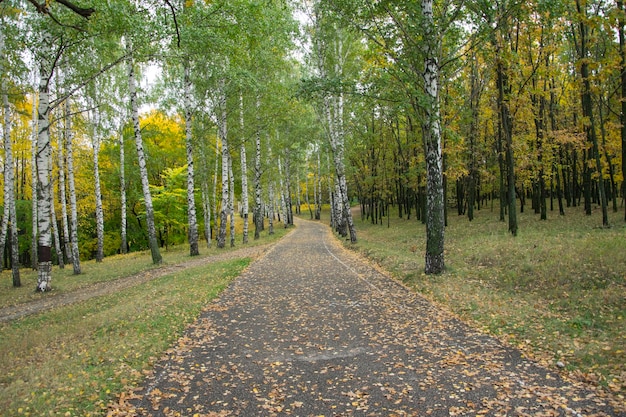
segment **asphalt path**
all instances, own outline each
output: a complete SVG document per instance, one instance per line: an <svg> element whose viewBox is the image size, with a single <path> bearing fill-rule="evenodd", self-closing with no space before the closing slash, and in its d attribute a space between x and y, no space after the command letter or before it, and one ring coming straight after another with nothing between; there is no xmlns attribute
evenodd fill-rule
<svg viewBox="0 0 626 417"><path fill-rule="evenodd" d="M134 415L155 416L430 416L626 416L624 412L611 407L600 391L565 381L554 371L542 367L527 359L518 351L470 327L393 280L358 256L342 248L324 224L301 220L293 231L257 260L210 306L159 363L140 389L120 399L120 407L112 410L112 414L127 412Z"/></svg>

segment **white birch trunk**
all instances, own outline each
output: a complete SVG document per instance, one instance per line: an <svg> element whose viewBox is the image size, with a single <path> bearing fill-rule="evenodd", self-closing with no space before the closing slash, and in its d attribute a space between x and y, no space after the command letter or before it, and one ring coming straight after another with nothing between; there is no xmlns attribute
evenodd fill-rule
<svg viewBox="0 0 626 417"><path fill-rule="evenodd" d="M217 210L217 185L220 163L220 146L221 140L219 134L216 136L215 153L215 160L213 182L212 198L213 204L213 211L212 209L213 217L213 224L216 230L216 240L219 233L218 228L218 216L219 214Z"/></svg>
<svg viewBox="0 0 626 417"><path fill-rule="evenodd" d="M187 193L188 215L188 226L189 228L188 237L190 248L190 256L195 256L199 255L198 240L198 229L196 213L195 198L193 147L192 141L191 86L189 63L186 61L184 71L184 93L185 123L186 148L187 160Z"/></svg>
<svg viewBox="0 0 626 417"><path fill-rule="evenodd" d="M330 206L330 224L332 229L336 230L337 226L336 211L336 205L335 198L333 190L333 186L332 175L329 172L328 178L328 191ZM327 153L327 163L329 171L331 171L330 157Z"/></svg>
<svg viewBox="0 0 626 417"><path fill-rule="evenodd" d="M32 222L31 245L31 266L35 271L37 268L37 239L38 235L37 230L37 166L36 168L38 128L37 119L37 95L33 93L32 110L32 127L31 150L31 210Z"/></svg>
<svg viewBox="0 0 626 417"><path fill-rule="evenodd" d="M318 144L317 151L317 165L316 174L315 193L314 197L315 201L315 220L321 220L322 200L322 191L321 168L321 148Z"/></svg>
<svg viewBox="0 0 626 417"><path fill-rule="evenodd" d="M96 262L102 262L104 257L104 219L101 187L99 169L99 156L101 141L99 130L100 118L99 111L95 110L92 142L93 150L94 179L95 193L95 207L96 221L97 239Z"/></svg>
<svg viewBox="0 0 626 417"><path fill-rule="evenodd" d="M37 223L38 229L38 279L36 291L44 292L52 290L51 255L52 238L51 229L51 205L52 201L51 184L49 176L51 165L51 148L49 130L49 89L48 80L50 75L45 60L41 64L39 86L38 125L37 156L37 199L38 219ZM49 37L43 35L48 39L44 39L45 43L49 41ZM42 51L46 57L46 51Z"/></svg>
<svg viewBox="0 0 626 417"><path fill-rule="evenodd" d="M244 244L248 243L249 225L249 209L248 186L247 161L246 143L244 130L245 126L243 100L243 95L240 95L240 122L242 135L240 149L241 172L242 190L242 205L243 227L243 236L242 240Z"/></svg>
<svg viewBox="0 0 626 417"><path fill-rule="evenodd" d="M6 223L10 224L10 237L9 242L11 249L11 259L13 287L21 287L19 264L19 252L16 209L15 204L14 178L13 171L13 153L11 135L10 105L8 100L7 87L4 77L1 84L2 94L2 104L4 116L4 125L3 134L5 155L4 166L4 198L5 214L3 218L3 231L0 255L1 258L4 253L4 244L6 237ZM4 48L3 33L0 29L0 63L4 63ZM0 272L2 263L0 258Z"/></svg>
<svg viewBox="0 0 626 417"><path fill-rule="evenodd" d="M284 227L287 228L288 226L287 211L286 207L285 190L283 177L281 157L278 157L279 185L280 211Z"/></svg>
<svg viewBox="0 0 626 417"><path fill-rule="evenodd" d="M58 222L56 216L56 211L54 201L54 197L51 206L51 223L54 245L55 249L59 266L62 269L64 269L64 258L61 246L60 236L58 226Z"/></svg>
<svg viewBox="0 0 626 417"><path fill-rule="evenodd" d="M66 145L67 166L68 182L68 188L70 200L70 212L71 216L70 223L70 235L72 254L73 273L77 275L81 273L80 258L78 244L78 226L77 209L76 192L74 176L73 149L73 132L68 132L65 145Z"/></svg>
<svg viewBox="0 0 626 417"><path fill-rule="evenodd" d="M4 68L0 67L2 80L0 86L3 104L2 107L4 115L3 120L3 139L5 150L5 156L3 172L4 184L4 203L2 221L0 227L0 273L4 268L4 253L7 234L10 216L10 207L8 203L12 182L8 180L12 174L12 162L9 165L9 161L12 161L12 153L7 152L7 140L11 147L10 138L10 123L9 104L6 89L7 87L4 78L5 73ZM0 65L4 66L5 57L4 54L4 33L0 26Z"/></svg>
<svg viewBox="0 0 626 417"><path fill-rule="evenodd" d="M149 186L149 181L145 154L143 146L140 124L139 120L134 66L131 54L129 52L128 65L128 78L130 99L134 133L139 166L146 212L146 220L148 231L148 236L153 264L160 264L162 260L156 235L156 230L154 216L154 212L151 194Z"/></svg>
<svg viewBox="0 0 626 417"><path fill-rule="evenodd" d="M262 231L264 227L264 221L262 205L262 186L261 181L262 177L261 156L261 138L259 114L260 100L257 96L256 104L257 116L257 122L255 142L256 147L255 156L255 171L254 176L255 198L254 214L255 228L255 233L254 240L259 239L260 235L260 231Z"/></svg>
<svg viewBox="0 0 626 417"><path fill-rule="evenodd" d="M269 235L274 235L274 209L275 205L274 186L274 181L272 177L269 180L268 198L269 198L268 216L269 220L269 232L268 230ZM269 168L272 155L272 149L270 143L270 139L268 135L267 140L267 156L266 154L267 161L267 165Z"/></svg>
<svg viewBox="0 0 626 417"><path fill-rule="evenodd" d="M308 184L309 180L308 179L308 170L309 168L308 155L305 160L305 181L304 188L305 198L305 202L309 211L311 221L313 218L313 212L311 208L309 195ZM314 180L314 185L315 183L315 178Z"/></svg>
<svg viewBox="0 0 626 417"><path fill-rule="evenodd" d="M218 116L218 135L221 141L222 168L221 172L222 176L222 197L220 211L220 225L217 240L217 244L218 248L225 248L227 222L229 207L229 151L227 139L227 123L226 96L224 90L224 82L222 79L220 89L220 104L217 109L220 113Z"/></svg>
<svg viewBox="0 0 626 417"><path fill-rule="evenodd" d="M229 153L228 158L228 164L229 186L229 204L230 226L230 247L235 247L235 223L234 200L234 177L232 167L232 158Z"/></svg>
<svg viewBox="0 0 626 417"><path fill-rule="evenodd" d="M430 274L438 274L444 271L444 233L445 229L443 175L440 120L438 88L439 74L438 51L438 37L435 30L435 25L433 17L433 0L422 0L422 7L425 27L424 32L425 40L424 44L425 52L424 76L426 96L428 103L425 107L426 113L425 118L424 135L426 154L427 178L427 199L426 222L427 240L425 262L425 273Z"/></svg>
<svg viewBox="0 0 626 417"><path fill-rule="evenodd" d="M120 249L122 254L126 254L128 252L127 233L127 211L125 173L125 159L124 138L122 125L120 127L119 137L120 155L120 193L121 215L121 247Z"/></svg>
<svg viewBox="0 0 626 417"><path fill-rule="evenodd" d="M206 180L201 182L201 189L203 208L204 230L204 236L207 244L207 248L211 247L212 236L211 225L211 214L210 201L209 194L208 183Z"/></svg>
<svg viewBox="0 0 626 417"><path fill-rule="evenodd" d="M72 262L73 257L70 240L69 221L67 210L66 184L65 177L65 141L71 134L70 103L69 105L69 99L64 102L64 133L58 137L58 153L57 158L59 181L59 195L61 206L61 219L63 230L63 246L68 262Z"/></svg>

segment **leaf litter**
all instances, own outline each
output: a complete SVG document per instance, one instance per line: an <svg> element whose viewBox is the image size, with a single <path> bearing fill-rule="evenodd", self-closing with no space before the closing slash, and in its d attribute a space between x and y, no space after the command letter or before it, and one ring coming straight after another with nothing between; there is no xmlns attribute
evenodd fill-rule
<svg viewBox="0 0 626 417"><path fill-rule="evenodd" d="M256 262L213 303L156 365L141 387L130 390L109 406L109 416L248 416L252 415L345 416L626 416L626 404L589 385L565 381L559 374L528 359L520 352L468 326L450 314L397 283L356 255L341 248L326 227L317 223L300 221L297 229Z"/></svg>

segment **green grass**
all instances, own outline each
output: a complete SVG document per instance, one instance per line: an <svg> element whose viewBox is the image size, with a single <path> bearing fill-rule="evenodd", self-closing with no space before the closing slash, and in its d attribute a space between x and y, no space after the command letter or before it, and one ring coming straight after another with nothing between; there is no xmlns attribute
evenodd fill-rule
<svg viewBox="0 0 626 417"><path fill-rule="evenodd" d="M73 276L72 264L67 265L63 270L53 265L52 294L69 292L95 283L114 280L159 267L152 263L150 250L106 257L101 264L91 260L81 262L82 274ZM12 286L11 270L6 270L0 273L0 308L51 296L48 294L35 293L37 282L37 272L24 267L20 271L22 285L19 289ZM171 246L169 250L161 249L161 253L163 257L163 265L173 265L193 259L189 256L189 246L185 245ZM269 236L266 231L262 232L260 239L254 241L252 233L247 246L261 245L272 242L281 237L284 229L281 222L280 226L275 226L275 235ZM214 241L211 248L200 246L200 256L195 259L217 255L224 252L234 250L229 247L218 249ZM237 239L235 249L242 248L241 233L236 234ZM199 243L205 246L205 241Z"/></svg>
<svg viewBox="0 0 626 417"><path fill-rule="evenodd" d="M241 259L188 269L178 273L162 277L119 293L101 297L20 320L0 326L0 366L3 371L0 377L0 407L6 416L21 415L99 415L114 395L141 380L143 373L175 340L186 326L196 318L202 308L248 265L249 259Z"/></svg>
<svg viewBox="0 0 626 417"><path fill-rule="evenodd" d="M425 227L415 220L391 219L389 229L386 218L381 226L356 218L358 244L347 246L368 256L405 283L434 301L442 304L462 318L524 350L528 354L552 367L560 360L573 375L600 383L623 397L626 393L626 271L626 229L622 213L611 213L612 228L603 229L599 212L588 218L578 209L569 209L565 217L550 211L546 222L532 213L519 214L520 233L516 238L507 233L507 224L498 221L498 213L483 208L472 223L450 211L445 244L446 272L438 276L424 275Z"/></svg>
<svg viewBox="0 0 626 417"><path fill-rule="evenodd" d="M102 415L106 413L107 404L120 394L139 384L145 374L182 333L186 326L197 318L202 308L220 293L249 263L251 259L235 259L187 269L163 276L120 292L48 311L0 325L0 415L5 416L35 416L46 415L79 416ZM85 273L77 278L83 281L80 285L63 282L71 276L56 275L57 291L68 291L91 282L112 279L152 267L149 253L139 253L120 257L114 261L109 258L102 264L85 263ZM186 251L164 253L166 263L179 263L190 259ZM276 235L269 237L264 234L260 240L250 244L262 244L277 240L287 232L284 228L276 228ZM220 252L204 249L203 257ZM23 291L33 292L34 284Z"/></svg>

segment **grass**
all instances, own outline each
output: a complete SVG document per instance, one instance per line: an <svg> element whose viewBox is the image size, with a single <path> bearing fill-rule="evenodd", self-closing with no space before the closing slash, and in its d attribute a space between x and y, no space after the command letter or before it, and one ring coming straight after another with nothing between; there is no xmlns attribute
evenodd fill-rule
<svg viewBox="0 0 626 417"><path fill-rule="evenodd" d="M120 292L63 307L0 325L0 414L4 416L38 416L42 415L87 416L104 414L108 403L117 395L138 384L152 365L179 336L187 325L197 318L202 308L221 292L249 263L250 259L235 259L187 269L164 276ZM114 262L110 258L101 264L86 264L85 273L79 277L88 282L102 281L103 276L117 277L151 267L149 253L121 257ZM178 263L189 258L185 251L164 254L167 263ZM272 242L285 234L285 229L276 228L276 235L269 237L263 235L259 244ZM75 284L64 284L64 274L55 279L58 291L69 291ZM207 256L213 252L205 249L202 256ZM33 291L34 285L26 290Z"/></svg>
<svg viewBox="0 0 626 417"><path fill-rule="evenodd" d="M72 264L67 265L63 270L54 265L52 282L53 294L69 292L99 282L109 281L159 267L153 264L149 250L107 257L100 263L96 263L95 260L81 261L81 275L73 275ZM37 272L27 268L21 268L20 273L22 286L18 289L12 286L11 270L6 270L0 273L0 308L51 296L48 294L35 293L37 282ZM189 246L185 245L171 246L167 251L161 247L161 253L163 257L163 265L173 265L192 259L189 255ZM269 236L266 231L262 232L260 239L254 241L252 228L248 246L262 245L276 240L281 236L283 228L275 225L276 235ZM208 257L232 250L227 240L227 247L223 249L218 249L213 241L211 248L206 248L205 242L201 241L200 258ZM237 239L235 249L242 247L241 238L241 232L236 232Z"/></svg>
<svg viewBox="0 0 626 417"><path fill-rule="evenodd" d="M516 238L507 233L507 224L498 221L498 212L483 208L472 223L450 211L446 235L446 271L437 277L424 275L425 227L415 220L391 219L389 229L386 218L381 226L356 219L358 243L349 247L366 255L411 287L478 327L519 347L529 355L553 368L559 361L575 377L604 385L623 399L626 394L626 250L626 227L623 220L623 212L611 214L612 229L601 228L600 213L585 217L579 209L569 209L564 217L552 211L545 222L532 213L519 214L520 233Z"/></svg>

